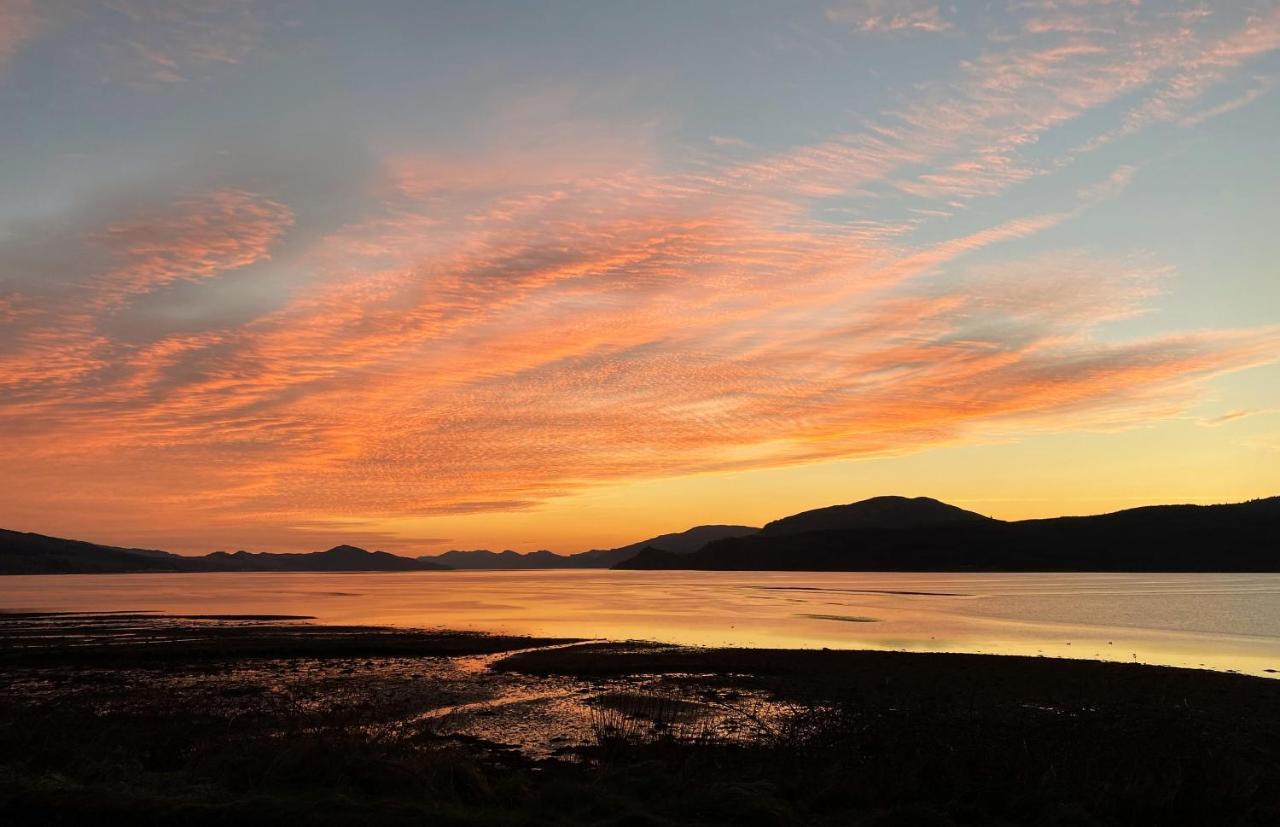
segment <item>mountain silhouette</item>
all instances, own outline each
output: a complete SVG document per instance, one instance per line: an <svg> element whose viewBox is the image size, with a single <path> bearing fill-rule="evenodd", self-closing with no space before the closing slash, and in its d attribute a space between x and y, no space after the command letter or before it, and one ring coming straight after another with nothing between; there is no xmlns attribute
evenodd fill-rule
<svg viewBox="0 0 1280 827"><path fill-rule="evenodd" d="M444 570L453 567L468 569L600 568L649 569L911 571L1087 571L1280 572L1280 497L1214 506L1176 505L1143 507L1094 516L1012 521L995 520L928 498L878 497L860 502L812 510L773 521L760 530L745 526L700 526L621 547L564 556L546 552L457 551L416 559L344 545L313 553L216 552L202 556L185 556L152 549L125 548L0 529L0 574L175 572L324 572Z"/></svg>
<svg viewBox="0 0 1280 827"><path fill-rule="evenodd" d="M898 496L881 496L849 504L826 507L803 512L770 522L761 529L761 534L775 536L813 531L844 530L864 528L907 528L967 521L984 521L990 518L926 497L909 498Z"/></svg>
<svg viewBox="0 0 1280 827"><path fill-rule="evenodd" d="M681 532L664 534L614 549L585 551L570 557L579 567L611 567L634 557L644 549L650 548L676 555L682 555L694 552L717 540L747 536L757 534L761 530L755 527L736 525L700 525Z"/></svg>
<svg viewBox="0 0 1280 827"><path fill-rule="evenodd" d="M1207 506L1185 505L1153 506L1088 517L1065 517L1007 522L983 517L931 500L882 499L814 511L775 521L757 535L716 541L689 555L676 555L649 549L616 567L632 569L918 571L1073 571L1280 572L1280 496L1236 504ZM903 503L911 503L920 519L912 520ZM804 531L810 525L835 526Z"/></svg>
<svg viewBox="0 0 1280 827"><path fill-rule="evenodd" d="M89 573L114 573L180 570L178 556L158 550L113 547L83 541L63 539L36 534L0 529L0 574Z"/></svg>
<svg viewBox="0 0 1280 827"><path fill-rule="evenodd" d="M259 571L306 571L319 572L446 570L444 565L397 556L384 551L371 551L348 545L339 545L325 551L306 553L279 553L238 551L232 554L216 552L197 559L210 570ZM227 569L215 568L226 565Z"/></svg>
<svg viewBox="0 0 1280 827"><path fill-rule="evenodd" d="M221 551L201 556L185 556L157 550L123 548L0 529L0 574L18 574L184 572L383 571L446 570L447 566L398 556L382 551L371 552L351 545L339 545L325 551L306 553L280 553L239 551L232 553Z"/></svg>
<svg viewBox="0 0 1280 827"><path fill-rule="evenodd" d="M700 525L684 531L665 534L613 549L595 549L571 555L562 555L543 550L523 554L510 550L495 552L487 550L453 550L434 556L419 557L418 560L442 563L456 569L543 569L566 568L609 568L633 557L647 547L675 554L691 553L716 540L750 535L758 532L759 528L736 525Z"/></svg>

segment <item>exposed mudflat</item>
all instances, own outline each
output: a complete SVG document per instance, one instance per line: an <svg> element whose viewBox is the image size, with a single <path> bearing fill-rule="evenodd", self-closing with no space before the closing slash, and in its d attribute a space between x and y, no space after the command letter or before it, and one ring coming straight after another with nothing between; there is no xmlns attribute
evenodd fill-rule
<svg viewBox="0 0 1280 827"><path fill-rule="evenodd" d="M737 737L750 728L725 705L725 694L701 681L676 675L587 677L527 673L499 664L510 655L548 655L587 644L590 652L628 653L668 648L642 644L588 642L439 631L317 626L297 616L174 616L143 613L78 614L0 614L0 692L29 702L86 702L101 712L135 712L149 708L161 694L169 705L215 715L276 714L300 709L315 714L349 714L356 709L377 718L377 725L516 751L528 758L568 757L593 744L606 719L634 719L634 727L664 729L697 727L700 733ZM749 714L757 716L768 703L762 696ZM741 705L744 693L734 689L727 696Z"/></svg>
<svg viewBox="0 0 1280 827"><path fill-rule="evenodd" d="M1271 824L1280 814L1280 681L1204 671L1042 658L808 650L721 649L313 624L303 617L115 614L0 614L0 815L16 823L129 817L143 822L250 823L300 818L325 823L614 823L871 823L887 813L924 811L929 823L1038 822L1083 812L1083 823L1194 821Z"/></svg>

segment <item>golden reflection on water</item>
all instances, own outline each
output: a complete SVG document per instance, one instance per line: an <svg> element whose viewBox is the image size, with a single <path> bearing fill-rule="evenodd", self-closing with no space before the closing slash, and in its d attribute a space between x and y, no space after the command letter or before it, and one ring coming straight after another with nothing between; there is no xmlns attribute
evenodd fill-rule
<svg viewBox="0 0 1280 827"><path fill-rule="evenodd" d="M599 571L465 572L370 573L366 574L276 573L18 576L0 578L0 610L96 611L151 610L174 613L314 615L320 622L462 629L547 636L652 640L692 645L800 648L861 648L1033 655L1100 659L1219 669L1276 677L1280 668L1280 575L803 573L799 572L623 572Z"/></svg>

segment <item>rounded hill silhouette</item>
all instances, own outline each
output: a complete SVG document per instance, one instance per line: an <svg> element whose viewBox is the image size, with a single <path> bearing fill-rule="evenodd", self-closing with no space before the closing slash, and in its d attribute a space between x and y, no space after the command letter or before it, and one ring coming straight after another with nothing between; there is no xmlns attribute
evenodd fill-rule
<svg viewBox="0 0 1280 827"><path fill-rule="evenodd" d="M988 517L927 497L879 496L854 503L826 507L803 512L773 521L765 525L760 533L773 536L814 531L843 530L862 528L878 528L882 529L905 528L963 522L989 521Z"/></svg>

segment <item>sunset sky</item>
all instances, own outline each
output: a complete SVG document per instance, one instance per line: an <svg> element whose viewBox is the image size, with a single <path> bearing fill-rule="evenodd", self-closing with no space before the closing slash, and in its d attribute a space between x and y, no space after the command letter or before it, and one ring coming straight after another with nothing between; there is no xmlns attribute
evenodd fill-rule
<svg viewBox="0 0 1280 827"><path fill-rule="evenodd" d="M580 551L710 522L757 524L798 510L880 494L928 495L1001 518L1096 512L1150 503L1231 501L1280 493L1280 3L1099 0L485 3L151 0L0 0L0 527L186 552L220 549L309 550L344 542L407 553L478 547Z"/></svg>

